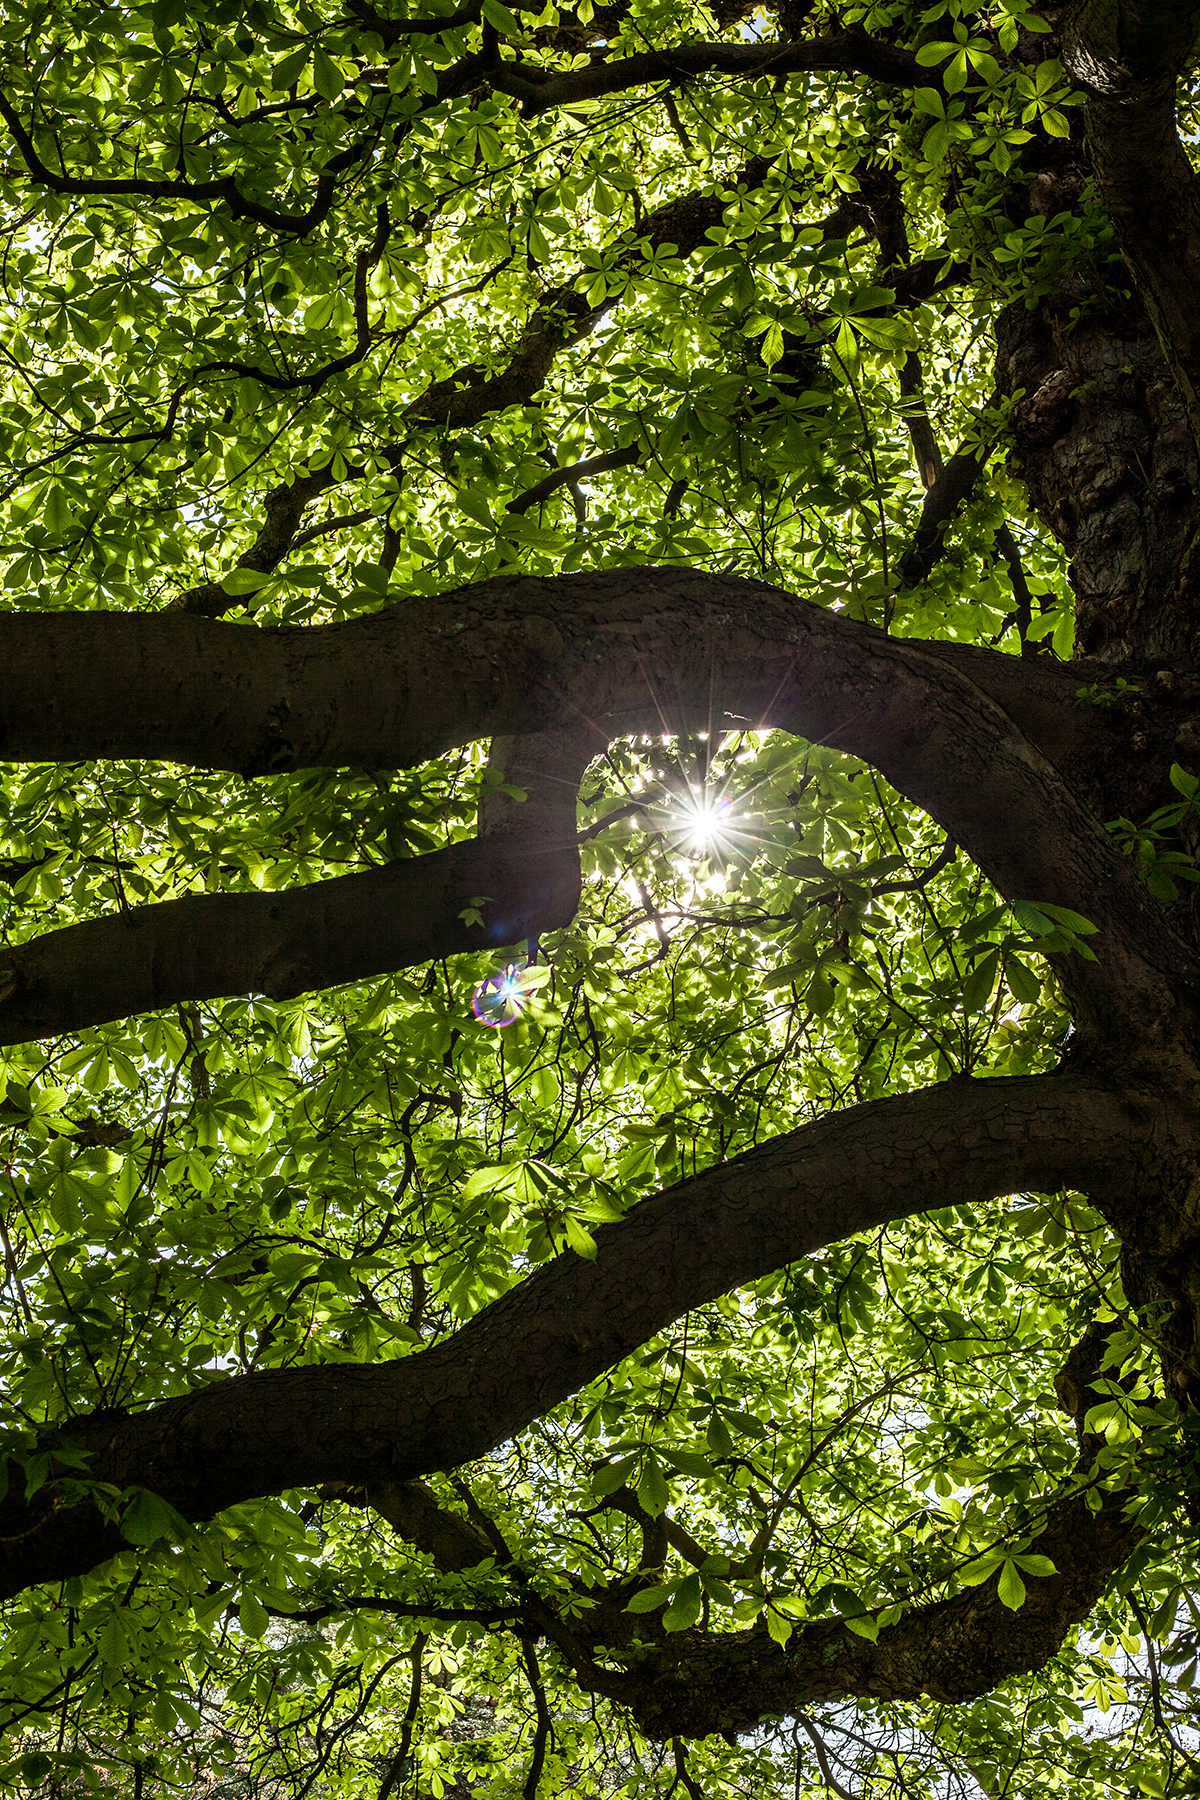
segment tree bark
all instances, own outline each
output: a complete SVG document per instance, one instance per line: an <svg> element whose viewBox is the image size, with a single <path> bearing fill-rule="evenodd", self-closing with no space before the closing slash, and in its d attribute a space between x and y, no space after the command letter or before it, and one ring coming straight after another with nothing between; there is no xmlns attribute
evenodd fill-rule
<svg viewBox="0 0 1200 1800"><path fill-rule="evenodd" d="M1065 1075L946 1083L925 1091L860 1105L780 1137L639 1204L622 1224L599 1229L594 1263L569 1252L537 1272L440 1345L391 1363L290 1368L238 1377L128 1416L109 1413L67 1422L62 1433L91 1455L89 1476L123 1489L134 1483L154 1491L193 1521L252 1497L328 1482L402 1481L479 1457L549 1410L684 1312L831 1242L938 1205L974 1203L1019 1189L1083 1188L1101 1198L1135 1190L1148 1208L1194 1148L1190 1119L1152 1095ZM0 1508L0 1595L84 1571L121 1547L120 1534L86 1501L61 1505L53 1482L26 1504L15 1480Z"/></svg>
<svg viewBox="0 0 1200 1800"><path fill-rule="evenodd" d="M1063 973L1083 1034L1151 1016L1160 1022L1156 1051L1191 1040L1196 960L1107 834L1071 769L1102 728L1076 705L1074 677L965 647L905 642L757 583L671 571L627 570L551 580L499 579L339 626L264 633L176 616L6 615L0 625L10 678L1 745L10 756L147 755L253 768L314 763L413 764L474 738L588 726L597 745L627 732L718 728L735 717L784 728L863 757L948 831L1007 897L1070 906L1098 926L1097 963L1073 959ZM198 897L67 928L0 954L0 1042L20 1040L180 1000L261 988L277 995L345 982L432 956L529 935L530 922L563 922L561 900L574 876L508 858L499 842L485 853L465 846L288 894ZM483 937L461 929L457 914L480 893L503 901Z"/></svg>

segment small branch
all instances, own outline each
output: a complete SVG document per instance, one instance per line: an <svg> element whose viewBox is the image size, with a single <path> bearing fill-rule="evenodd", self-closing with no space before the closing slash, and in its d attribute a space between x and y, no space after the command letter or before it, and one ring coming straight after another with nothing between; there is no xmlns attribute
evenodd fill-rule
<svg viewBox="0 0 1200 1800"><path fill-rule="evenodd" d="M536 1800L547 1749L551 1738L553 1727L533 1640L522 1639L522 1651L527 1674L537 1713L537 1724L531 1763L522 1791L524 1800Z"/></svg>
<svg viewBox="0 0 1200 1800"><path fill-rule="evenodd" d="M52 172L41 159L31 137L7 97L0 93L0 113L17 144L32 181L57 193L79 196L136 197L169 200L224 200L234 217L247 217L274 230L304 237L324 221L332 207L337 190L337 177L355 166L368 153L369 143L360 142L329 161L318 178L314 202L303 214L288 213L247 198L240 191L233 176L196 184L187 180L85 179Z"/></svg>
<svg viewBox="0 0 1200 1800"><path fill-rule="evenodd" d="M856 1800L855 1796L834 1775L830 1766L827 1747L815 1726L803 1713L797 1712L796 1717L797 1723L806 1733L813 1745L822 1775L828 1786L843 1800Z"/></svg>
<svg viewBox="0 0 1200 1800"><path fill-rule="evenodd" d="M924 402L920 398L922 386L922 374L920 360L915 351L910 351L900 374L900 391L905 400L917 400L920 404L904 408L904 414L923 486L927 491L933 487L943 472L944 464Z"/></svg>
<svg viewBox="0 0 1200 1800"><path fill-rule="evenodd" d="M920 893L932 879L956 859L958 846L953 840L948 839L935 861L917 877L903 882L880 884L870 889L872 896L893 892L915 891Z"/></svg>
<svg viewBox="0 0 1200 1800"><path fill-rule="evenodd" d="M672 1749L676 1772L676 1784L682 1784L690 1800L705 1800L703 1790L691 1774L688 1766L685 1746L681 1738L676 1737L672 1739Z"/></svg>
<svg viewBox="0 0 1200 1800"><path fill-rule="evenodd" d="M1026 579L1018 545L1008 524L1005 520L996 531L995 542L1006 563L1016 605L1011 617L1018 630L1022 657L1031 657L1038 654L1041 646L1028 636L1033 610L1033 598Z"/></svg>
<svg viewBox="0 0 1200 1800"><path fill-rule="evenodd" d="M362 508L354 512L325 521L312 527L296 536L290 547L290 553L294 553L304 546L334 532L352 528L380 517L372 508Z"/></svg>
<svg viewBox="0 0 1200 1800"><path fill-rule="evenodd" d="M547 499L560 487L574 484L610 470L638 463L643 452L640 443L632 444L558 469L509 503L507 509L510 513L522 514Z"/></svg>
<svg viewBox="0 0 1200 1800"><path fill-rule="evenodd" d="M427 1634L417 1633L410 1652L411 1675L409 1699L402 1724L400 1744L395 1757L391 1760L379 1790L378 1800L387 1800L399 1781L406 1779L413 1735L420 1705L423 1670L423 1654L428 1641Z"/></svg>
<svg viewBox="0 0 1200 1800"><path fill-rule="evenodd" d="M994 394L986 404L980 419L972 428L964 444L950 459L927 492L920 521L911 543L901 561L901 577L905 586L914 586L927 579L942 555L945 531L962 505L969 497L991 453L991 445L980 443L980 432L984 417L997 402Z"/></svg>

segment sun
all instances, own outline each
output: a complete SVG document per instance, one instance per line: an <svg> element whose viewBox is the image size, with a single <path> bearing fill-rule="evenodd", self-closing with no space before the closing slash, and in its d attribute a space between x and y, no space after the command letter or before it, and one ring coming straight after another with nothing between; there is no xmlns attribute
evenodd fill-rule
<svg viewBox="0 0 1200 1800"><path fill-rule="evenodd" d="M708 790L698 791L692 790L677 796L665 811L664 824L677 852L696 858L722 854L730 848L734 834L731 803L728 799Z"/></svg>

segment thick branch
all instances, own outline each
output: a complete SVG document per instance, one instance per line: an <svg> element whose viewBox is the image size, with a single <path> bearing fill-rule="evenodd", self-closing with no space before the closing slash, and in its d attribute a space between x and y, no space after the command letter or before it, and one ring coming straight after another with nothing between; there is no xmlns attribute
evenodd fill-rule
<svg viewBox="0 0 1200 1800"><path fill-rule="evenodd" d="M0 1041L19 1041L191 1000L260 992L279 999L452 955L512 944L571 923L581 894L575 799L580 778L602 740L579 727L526 739L498 740L505 778L528 796L522 805L496 793L483 811L481 836L441 850L334 880L277 892L201 895L116 914L47 934L0 958ZM482 915L483 925L464 922L467 908Z"/></svg>
<svg viewBox="0 0 1200 1800"><path fill-rule="evenodd" d="M1056 1573L1031 1581L1025 1605L1015 1614L1004 1606L993 1583L915 1607L871 1643L835 1619L798 1626L782 1650L761 1623L746 1632L701 1628L668 1635L656 1615L632 1617L624 1610L632 1585L621 1578L604 1590L591 1589L589 1611L568 1619L530 1590L517 1574L518 1609L510 1627L551 1637L574 1669L580 1686L624 1702L652 1738L752 1731L764 1717L792 1714L803 1705L853 1698L917 1699L923 1695L952 1704L990 1691L1007 1676L1039 1669L1057 1652L1071 1627L1084 1620L1139 1538L1137 1522L1124 1514L1122 1495L1093 1495L1095 1514L1085 1493L1102 1440L1081 1431L1076 1480L1045 1499L1034 1514L1018 1516L1039 1555L1048 1556ZM405 1539L423 1549L444 1571L463 1571L493 1555L510 1564L511 1552L480 1529L438 1502L423 1481L377 1485L364 1497ZM620 1488L601 1504L634 1517L643 1530L642 1569L660 1569L668 1544L696 1568L706 1563L707 1550L665 1513L652 1520L629 1488ZM1094 1327L1076 1347L1055 1384L1065 1409L1081 1420L1108 1332Z"/></svg>
<svg viewBox="0 0 1200 1800"><path fill-rule="evenodd" d="M994 1581L943 1601L916 1607L871 1643L836 1621L807 1624L794 1632L785 1650L770 1639L765 1627L742 1633L707 1634L695 1629L664 1638L637 1657L629 1674L610 1681L612 1694L630 1706L641 1728L654 1738L751 1731L766 1717L789 1715L805 1704L848 1699L916 1700L923 1696L954 1705L991 1691L1006 1677L1042 1668L1061 1647L1069 1628L1085 1619L1137 1542L1137 1527L1123 1514L1123 1496L1106 1496L1101 1512L1093 1515L1081 1494L1056 1506L1030 1548L1055 1562L1055 1576L1030 1580L1025 1605L1015 1614L1000 1603Z"/></svg>
<svg viewBox="0 0 1200 1800"><path fill-rule="evenodd" d="M498 578L438 599L425 598L339 626L261 632L178 616L0 615L0 646L8 673L0 748L10 757L69 759L141 755L256 771L310 765L404 766L485 736L528 735L587 722L601 741L643 730L705 730L734 715L840 747L869 761L954 838L1006 896L1068 905L1097 924L1099 962L1069 969L1080 1025L1153 1012L1163 1023L1163 1045L1183 1024L1195 971L1160 910L1071 783L1072 754L1097 728L1080 716L1072 673L950 644L909 644L756 583L684 571L625 570L552 579ZM288 895L203 897L70 928L6 953L11 995L0 1003L0 1033L12 1040L98 1018L85 971L104 943L126 975L103 988L112 1017L172 999L231 991L204 972L215 942L245 932L267 991L282 993L349 980L447 950L460 857L471 894L497 894L469 847ZM424 918L374 902L392 892L428 909ZM299 939L280 922L301 919ZM526 862L524 895L538 867Z"/></svg>
<svg viewBox="0 0 1200 1800"><path fill-rule="evenodd" d="M1187 1124L1177 1111L1148 1096L1103 1090L1076 1076L953 1081L921 1093L861 1105L793 1132L680 1184L636 1208L621 1224L599 1229L594 1263L567 1252L497 1301L447 1341L419 1353L375 1366L298 1367L237 1377L130 1416L106 1414L71 1422L68 1436L92 1456L91 1474L118 1487L144 1485L196 1520L248 1498L331 1481L394 1482L461 1465L508 1439L689 1309L847 1235L947 1203L973 1203L1021 1189L1085 1188L1101 1199L1123 1187L1152 1206L1160 1177L1187 1148L1178 1141ZM121 1547L120 1536L86 1502L57 1508L53 1483L26 1505L15 1480L0 1513L3 1594L85 1570Z"/></svg>

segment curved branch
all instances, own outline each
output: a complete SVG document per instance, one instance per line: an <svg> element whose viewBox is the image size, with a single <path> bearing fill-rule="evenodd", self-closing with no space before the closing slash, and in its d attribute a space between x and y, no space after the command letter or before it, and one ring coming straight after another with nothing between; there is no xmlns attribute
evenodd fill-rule
<svg viewBox="0 0 1200 1800"><path fill-rule="evenodd" d="M507 511L522 514L547 499L562 486L574 484L614 469L638 463L642 454L642 444L635 442L621 448L615 449L555 470L541 481L510 501Z"/></svg>
<svg viewBox="0 0 1200 1800"><path fill-rule="evenodd" d="M1070 780L1072 746L1089 741L1070 672L955 645L907 643L758 583L688 571L628 569L558 578L501 578L334 626L261 632L181 616L0 615L0 646L9 679L0 709L0 750L9 757L69 759L146 755L249 771L354 763L386 768L416 763L478 738L588 727L597 742L638 731L711 729L732 713L863 757L945 829L1009 899L1036 899L1082 911L1099 929L1099 962L1069 966L1079 1027L1155 1011L1168 1033L1183 1028L1196 973L1190 956ZM267 992L289 993L350 980L471 944L454 919L459 867L468 871L468 895L494 893L481 871L504 874L499 842L482 857L470 845L284 895L206 896L69 928L5 953L9 995L0 999L0 1036L36 1035L178 999L231 991L205 970L223 942L243 984L251 962ZM514 851L514 906L538 884L538 864ZM110 982L95 960L102 943L124 975ZM378 902L392 892L425 916ZM526 930L506 931L496 919L496 942L510 942ZM237 935L255 946L240 961ZM1046 741L1058 765L1034 746Z"/></svg>
<svg viewBox="0 0 1200 1800"><path fill-rule="evenodd" d="M595 1262L565 1253L493 1303L451 1338L429 1349L378 1365L296 1367L236 1377L129 1416L112 1412L71 1421L62 1431L90 1457L89 1476L123 1490L133 1483L151 1489L193 1521L253 1497L334 1481L360 1485L401 1482L480 1457L591 1381L684 1312L835 1240L952 1201L964 1205L1022 1189L1085 1188L1101 1199L1133 1184L1147 1207L1181 1153L1187 1118L1156 1098L1065 1075L955 1082L858 1106L790 1133L644 1201L622 1223L598 1229ZM0 1510L0 1595L83 1571L124 1546L119 1533L85 1498L72 1505L52 1481L27 1504L15 1480Z"/></svg>
<svg viewBox="0 0 1200 1800"><path fill-rule="evenodd" d="M90 179L54 173L40 158L31 136L7 98L0 93L0 116L10 128L33 182L57 193L79 196L137 197L155 199L224 200L234 217L248 217L275 230L305 237L329 215L337 192L337 178L355 166L368 152L369 144L362 141L329 160L317 180L315 198L307 210L297 215L267 206L242 194L233 175L206 182L193 182L183 179Z"/></svg>
<svg viewBox="0 0 1200 1800"><path fill-rule="evenodd" d="M589 304L576 285L594 279L595 270L581 269L571 281L548 291L535 308L505 365L489 375L476 365L466 365L430 387L407 407L412 422L454 429L476 425L489 414L528 402L540 390L558 353L582 340L621 299L616 289L596 305ZM303 514L310 501L336 483L332 460L309 474L279 486L266 496L266 520L252 546L239 558L237 567L270 574L295 546ZM663 204L643 220L616 267L630 268L667 241L675 244L681 256L690 255L706 241L707 231L721 223L726 201L721 194L687 194ZM218 618L245 602L216 581L199 584L178 597L171 608L210 618ZM367 344L365 274L387 243L382 219L372 248L359 254L355 288L359 349L363 355ZM357 350L305 378L268 377L252 367L236 368L276 387L318 382L362 359ZM731 187L762 185L772 161L756 156L729 182ZM395 445L380 453L395 468L401 453ZM350 467L347 476L361 476L361 468ZM211 364L207 370L235 366Z"/></svg>
<svg viewBox="0 0 1200 1800"><path fill-rule="evenodd" d="M549 290L537 305L506 365L488 376L476 365L467 365L430 388L410 405L407 413L415 420L458 429L476 424L486 415L529 400L543 384L556 355L582 340L618 303L622 294L617 286L595 305L578 290L595 280L596 270L581 267L570 280ZM674 243L681 258L692 254L706 242L708 231L721 224L727 201L723 193L687 193L661 205L643 219L635 231L626 234L629 246L611 266L614 271L638 266L664 244ZM755 156L726 184L729 189L761 187L773 160Z"/></svg>
<svg viewBox="0 0 1200 1800"><path fill-rule="evenodd" d="M603 740L578 728L497 742L505 779L527 793L521 805L498 792L482 808L481 835L445 849L325 882L274 892L205 895L134 909L48 933L0 956L0 1042L22 1041L191 1000L260 992L279 999L448 956L517 943L570 923L578 905L581 882L576 813L578 782ZM467 910L482 916L483 924L465 922Z"/></svg>
<svg viewBox="0 0 1200 1800"><path fill-rule="evenodd" d="M991 1691L1008 1676L1042 1668L1060 1648L1070 1628L1085 1619L1139 1539L1137 1527L1123 1512L1123 1495L1105 1495L1099 1513L1092 1513L1081 1493L1055 1505L1031 1547L1055 1563L1056 1575L1030 1581L1025 1603L1015 1614L1000 1602L994 1582L912 1610L870 1643L836 1620L811 1623L794 1630L786 1649L773 1642L764 1626L745 1633L682 1632L663 1639L635 1659L628 1675L580 1677L628 1704L641 1728L653 1739L754 1730L765 1717L790 1715L800 1705L848 1699L933 1700L954 1705Z"/></svg>
<svg viewBox="0 0 1200 1800"><path fill-rule="evenodd" d="M908 1608L904 1618L869 1641L835 1618L795 1627L782 1649L761 1622L749 1630L713 1630L711 1624L669 1636L656 1615L632 1617L623 1609L632 1585L622 1578L592 1593L588 1612L568 1618L534 1592L516 1569L517 1603L508 1628L550 1637L573 1668L580 1686L624 1703L651 1738L753 1731L765 1716L793 1714L806 1704L856 1698L916 1699L924 1695L949 1704L990 1691L1007 1676L1041 1668L1059 1648L1071 1627L1084 1619L1141 1536L1136 1517L1126 1516L1120 1494L1096 1492L1094 1457L1104 1440L1080 1431L1080 1457L1073 1479L1013 1520L1016 1530L1000 1541L1031 1537L1055 1571L1031 1582L1025 1604L1016 1615L1000 1601L995 1585ZM351 1504L368 1504L445 1571L463 1571L498 1553L505 1566L514 1563L509 1549L439 1502L424 1482L417 1480L346 1491ZM619 1489L601 1504L627 1512L643 1529L642 1569L660 1570L668 1543L697 1568L707 1561L707 1551L665 1513L651 1521L629 1489ZM1075 1348L1055 1383L1064 1408L1082 1421L1083 1394L1098 1372L1107 1332L1093 1328ZM470 1490L457 1480L455 1484L472 1510Z"/></svg>

